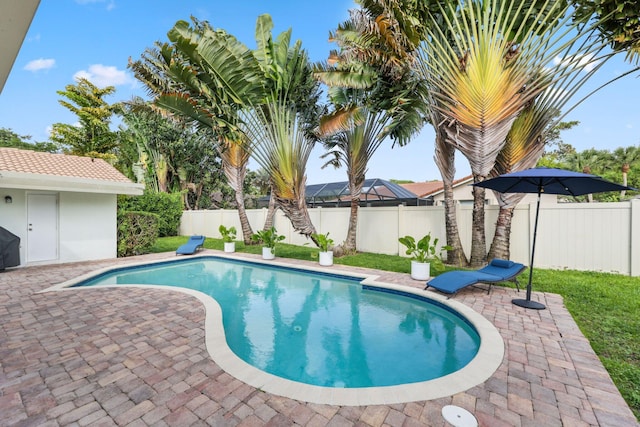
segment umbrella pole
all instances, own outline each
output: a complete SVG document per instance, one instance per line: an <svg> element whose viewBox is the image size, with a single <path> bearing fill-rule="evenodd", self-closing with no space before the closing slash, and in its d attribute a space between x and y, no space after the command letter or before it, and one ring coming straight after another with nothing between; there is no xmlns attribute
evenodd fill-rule
<svg viewBox="0 0 640 427"><path fill-rule="evenodd" d="M535 218L531 257L529 278L526 293L526 299L513 299L512 303L518 306L531 309L541 310L546 308L544 304L531 300L532 282L534 267L535 248L536 244L539 212L542 189L541 184L538 188L538 193Z"/></svg>

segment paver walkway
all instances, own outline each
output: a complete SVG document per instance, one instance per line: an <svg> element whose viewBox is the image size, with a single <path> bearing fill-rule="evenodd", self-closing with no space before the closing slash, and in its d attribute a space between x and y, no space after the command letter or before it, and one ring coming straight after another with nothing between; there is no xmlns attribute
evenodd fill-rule
<svg viewBox="0 0 640 427"><path fill-rule="evenodd" d="M129 263L132 259L113 260L15 269L0 274L0 426L115 425L144 426L149 425L168 426L212 425L217 426L446 426L441 414L442 407L451 404L461 406L475 415L481 426L637 426L637 421L612 382L608 374L564 306L561 297L551 294L534 294L534 298L546 304L547 311L524 310L509 303L515 290L495 287L490 295L476 288L463 291L455 298L487 317L499 330L507 346L503 363L488 381L465 392L437 400L361 407L317 405L272 395L245 384L222 371L205 350L203 322L205 313L198 300L182 293L148 289L106 288L84 291L37 293L48 287L101 267ZM380 275L379 281L419 286L406 275L335 266L335 270L363 271ZM166 258L174 254L156 254L134 258L138 260Z"/></svg>

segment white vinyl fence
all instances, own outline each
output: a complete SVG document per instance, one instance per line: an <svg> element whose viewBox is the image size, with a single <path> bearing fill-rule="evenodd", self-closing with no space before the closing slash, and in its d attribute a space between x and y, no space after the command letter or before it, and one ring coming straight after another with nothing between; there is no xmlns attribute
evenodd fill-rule
<svg viewBox="0 0 640 427"><path fill-rule="evenodd" d="M627 202L615 203L575 203L541 204L540 209L534 266L544 268L611 272L640 277L640 199ZM427 206L409 207L400 205L396 207L364 207L359 209L358 221L357 246L360 251L397 255L404 253L404 247L397 242L399 237L409 235L420 238L429 232L444 245L446 236L443 206ZM241 240L240 224L236 210L184 211L179 231L181 235L203 234L210 237L219 238L219 225L236 226ZM518 206L515 211L511 231L511 259L529 266L534 227L536 204L532 203ZM309 208L311 220L319 233L329 233L335 242L342 242L346 236L350 208ZM470 253L471 240L472 206L459 205L457 209L459 233L466 253ZM286 236L285 242L300 245L307 243L313 245L311 241L294 232L288 219L279 211L274 222L278 232ZM499 206L485 206L487 246L491 244ZM267 209L248 210L249 221L254 230L262 228L266 217Z"/></svg>

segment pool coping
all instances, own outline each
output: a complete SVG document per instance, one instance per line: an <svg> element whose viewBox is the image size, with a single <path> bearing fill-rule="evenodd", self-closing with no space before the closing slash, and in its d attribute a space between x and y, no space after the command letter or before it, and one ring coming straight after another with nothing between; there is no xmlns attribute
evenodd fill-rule
<svg viewBox="0 0 640 427"><path fill-rule="evenodd" d="M378 281L379 276L342 271L338 272L329 267L301 266L277 260L250 259L227 253L201 253L188 257L193 260L202 257L226 258L239 261L362 279L359 284L398 291L434 301L458 312L472 324L480 336L480 347L477 354L470 363L458 371L433 380L394 386L355 388L331 388L300 383L275 376L252 366L235 355L227 345L222 320L222 312L216 300L200 291L177 287L148 285L102 285L94 287L71 287L85 280L110 271L131 267L184 260L183 256L172 260L168 258L142 262L135 262L98 269L40 291L39 293L63 291L87 291L98 288L143 288L179 292L195 297L202 303L205 310L205 342L207 350L213 361L229 374L254 387L269 393L301 401L320 404L352 406L371 405L385 405L437 399L465 391L484 382L492 376L502 363L505 353L505 344L497 328L483 316L465 305L437 294L419 289Z"/></svg>

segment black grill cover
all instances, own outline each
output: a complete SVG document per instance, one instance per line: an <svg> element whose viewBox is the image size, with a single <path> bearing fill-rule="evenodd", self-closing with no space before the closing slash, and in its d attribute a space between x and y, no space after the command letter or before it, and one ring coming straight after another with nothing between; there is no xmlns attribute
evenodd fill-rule
<svg viewBox="0 0 640 427"><path fill-rule="evenodd" d="M19 266L20 264L20 238L2 227L0 227L0 270L10 267Z"/></svg>

